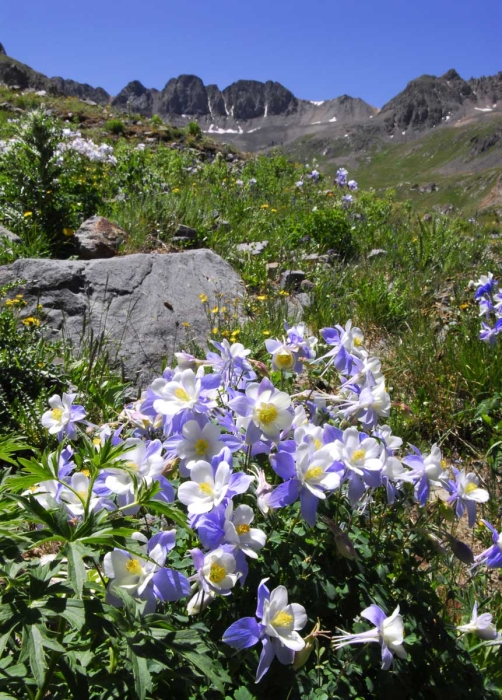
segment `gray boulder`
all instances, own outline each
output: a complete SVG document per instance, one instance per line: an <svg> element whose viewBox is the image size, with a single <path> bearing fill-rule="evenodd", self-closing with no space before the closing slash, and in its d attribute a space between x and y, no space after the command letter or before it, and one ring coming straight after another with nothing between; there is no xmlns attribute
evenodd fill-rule
<svg viewBox="0 0 502 700"><path fill-rule="evenodd" d="M10 243L21 243L21 239L18 235L13 233L6 228L0 225L0 242L6 240Z"/></svg>
<svg viewBox="0 0 502 700"><path fill-rule="evenodd" d="M201 347L205 347L210 329L199 295L206 294L211 304L243 297L246 292L241 279L227 263L209 249L173 254L138 254L104 260L80 261L25 259L0 268L0 286L19 280L27 280L21 289L27 303L26 315L34 314L37 303L41 304L48 337L59 337L62 332L79 347L84 329L92 329L95 337L102 335L106 339L111 356L137 386L142 388L161 371L162 362L167 356L172 362L173 352L186 348L188 338L193 338Z"/></svg>
<svg viewBox="0 0 502 700"><path fill-rule="evenodd" d="M115 256L121 243L123 243L127 237L127 233L116 224L105 218L100 216L93 216L85 221L76 232L75 236L80 257L85 260L104 258L109 258Z"/></svg>

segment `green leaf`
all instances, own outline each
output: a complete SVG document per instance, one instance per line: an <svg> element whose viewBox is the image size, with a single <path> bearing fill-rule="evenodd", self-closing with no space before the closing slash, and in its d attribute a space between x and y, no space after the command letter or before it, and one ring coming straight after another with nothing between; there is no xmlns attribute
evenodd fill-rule
<svg viewBox="0 0 502 700"><path fill-rule="evenodd" d="M225 682L229 683L231 679L229 677L220 666L216 666L210 656L200 654L196 652L188 651L184 651L180 654L202 672L211 682L218 691L222 693L224 692L224 684Z"/></svg>
<svg viewBox="0 0 502 700"><path fill-rule="evenodd" d="M42 636L38 628L34 624L28 628L25 628L27 636L27 646L30 665L33 675L38 687L42 687L44 683L46 668L45 657L43 645Z"/></svg>
<svg viewBox="0 0 502 700"><path fill-rule="evenodd" d="M74 588L76 595L81 599L83 587L87 579L85 565L83 559L84 550L79 542L68 542L65 549L68 560L68 569L69 579Z"/></svg>
<svg viewBox="0 0 502 700"><path fill-rule="evenodd" d="M185 514L174 507L169 505L162 501L152 499L143 504L147 508L163 515L174 522L181 527L187 530L189 530Z"/></svg>
<svg viewBox="0 0 502 700"><path fill-rule="evenodd" d="M147 661L145 658L139 657L130 650L130 655L132 663L135 683L135 689L139 700L145 700L147 692L150 691L152 686L150 673L148 669Z"/></svg>

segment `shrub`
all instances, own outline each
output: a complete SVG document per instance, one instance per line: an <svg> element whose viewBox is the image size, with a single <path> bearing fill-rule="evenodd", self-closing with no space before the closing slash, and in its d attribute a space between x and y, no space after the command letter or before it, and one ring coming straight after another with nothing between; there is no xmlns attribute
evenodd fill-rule
<svg viewBox="0 0 502 700"><path fill-rule="evenodd" d="M186 128L189 135L195 138L199 138L202 134L202 130L198 123L196 122L189 122Z"/></svg>
<svg viewBox="0 0 502 700"><path fill-rule="evenodd" d="M104 129L117 136L125 134L125 126L123 122L119 119L115 118L107 121L104 125Z"/></svg>

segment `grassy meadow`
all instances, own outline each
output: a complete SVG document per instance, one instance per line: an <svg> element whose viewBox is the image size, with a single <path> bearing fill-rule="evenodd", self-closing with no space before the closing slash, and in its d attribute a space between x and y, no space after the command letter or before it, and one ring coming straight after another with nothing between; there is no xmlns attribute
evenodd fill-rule
<svg viewBox="0 0 502 700"><path fill-rule="evenodd" d="M495 216L480 219L418 212L413 201L398 201L390 189L395 175L414 182L422 155L403 151L388 175L388 159L379 153L356 187L345 174L325 175L319 162L295 163L283 154L244 155L210 140L192 123L183 130L68 99L19 94L0 89L0 117L0 223L21 237L21 244L0 243L0 265L25 257L67 258L77 254L73 233L88 216L103 214L129 232L120 254L179 251L183 244L175 240L180 224L197 230L195 246L212 248L240 273L248 291L239 308L201 296L221 358L234 345L240 375L206 354L184 318L186 336L178 349L194 356L158 381L188 395L180 373L198 369L202 403L190 403L191 431L202 430L207 418L225 434L235 468L256 478L248 492L235 490L241 508L257 507L254 521L231 521L238 536L262 527L268 544L255 547L245 567L228 542L207 533L231 527L196 519L216 513L228 522L228 502L214 500L214 511L185 509L186 459L176 442L189 439L179 412L154 410L172 400L152 384L146 397L133 396L128 377L117 375L100 340L87 338L80 349L43 338L44 312L26 317L21 287L0 290L0 463L0 579L0 698L156 698L169 691L183 698L313 698L440 698L498 698L502 689L499 644L490 624L502 630L501 565L475 559L493 542L486 521L500 532L500 479L502 460L502 359L499 345L479 341L480 313L469 281L500 270L502 243ZM302 614L284 605L255 617L256 589L266 577L270 589L284 586L308 616L301 643L295 638ZM373 636L351 641L361 645L342 649L343 635L364 633L373 617L358 614L369 605L379 606L386 621L398 604L404 620L404 643L399 621L379 623ZM445 474L453 468L473 474L463 501L453 478L424 475L435 444ZM385 387L389 400L378 416L384 431L357 406L362 391ZM207 496L230 453L208 455L206 434L196 442L214 474L202 483ZM380 462L379 479L350 462L366 449L368 439ZM270 393L265 408L243 408L247 381ZM328 473L313 521L304 484ZM278 393L287 394L298 408L284 416L284 433L269 428L281 406ZM475 604L493 619L483 635L475 625L463 632ZM259 641L271 670L255 684L257 653L247 649ZM347 365L320 359L346 337ZM298 485L300 502L279 498L285 473ZM478 488L478 509L471 527L459 504L472 508L468 495ZM145 449L163 466L147 473L135 451ZM306 278L296 289L284 284L283 272L300 269ZM74 393L73 406L86 408L86 420L66 405L48 399ZM342 458L342 434L361 441L351 457ZM187 606L172 593L173 581L196 596ZM308 448L316 466L330 453L330 466L300 467ZM477 174L477 188L488 188L495 176L489 171ZM211 371L224 377L216 396L207 378ZM237 248L240 243L263 243L259 254ZM441 147L456 153L461 132ZM245 588L231 578L249 567ZM443 157L431 140L430 164ZM293 454L299 478L284 466ZM158 543L176 530L176 546ZM244 614L248 630L231 628ZM386 665L384 650L399 657ZM397 482L395 499L384 492ZM263 433L251 438L253 421ZM283 350L270 350L275 338ZM163 568L168 549L170 570Z"/></svg>

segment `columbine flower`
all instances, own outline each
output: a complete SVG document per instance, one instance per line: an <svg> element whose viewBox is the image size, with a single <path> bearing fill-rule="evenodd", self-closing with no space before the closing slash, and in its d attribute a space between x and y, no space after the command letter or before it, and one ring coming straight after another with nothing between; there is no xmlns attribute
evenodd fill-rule
<svg viewBox="0 0 502 700"><path fill-rule="evenodd" d="M315 445L311 442L301 442L294 454L284 451L280 451L271 459L272 465L277 474L287 481L276 488L268 500L269 507L276 508L290 505L300 498L302 516L310 526L315 526L316 514L319 499L326 499L326 493L331 492L339 488L343 471L343 465L335 461L329 449L322 449L315 452Z"/></svg>
<svg viewBox="0 0 502 700"><path fill-rule="evenodd" d="M50 434L57 434L59 440L62 440L63 435L67 435L70 439L74 439L77 435L75 423L85 420L86 412L82 406L72 404L77 394L69 394L63 393L62 397L55 395L48 400L52 410L47 411L42 415L41 422L43 427L47 428Z"/></svg>
<svg viewBox="0 0 502 700"><path fill-rule="evenodd" d="M77 472L72 475L69 486L63 486L59 495L60 499L64 504L71 515L75 517L80 517L84 515L85 511L92 512L105 508L112 511L115 507L114 504L108 499L98 495L91 489L91 483L87 475L82 472Z"/></svg>
<svg viewBox="0 0 502 700"><path fill-rule="evenodd" d="M290 428L293 421L293 415L290 410L291 398L287 393L276 390L270 381L265 378L259 383L252 383L247 386L245 396L240 395L229 401L229 407L239 415L248 418L247 426L246 443L252 444L258 441L262 435L273 440L278 440L281 432Z"/></svg>
<svg viewBox="0 0 502 700"><path fill-rule="evenodd" d="M478 608L477 602L475 602L472 613L470 622L456 627L456 630L464 634L471 633L476 635L483 640L493 640L497 638L498 634L496 627L492 622L493 615L489 613L484 613L478 616L477 612Z"/></svg>
<svg viewBox="0 0 502 700"><path fill-rule="evenodd" d="M477 564L485 563L488 568L502 568L502 533L499 533L488 521L484 520L482 521L492 532L492 539L494 543L493 545L474 558Z"/></svg>
<svg viewBox="0 0 502 700"><path fill-rule="evenodd" d="M294 663L295 653L304 649L305 643L297 631L303 628L307 622L307 617L304 607L298 604L288 604L288 594L285 586L279 586L270 593L266 585L267 579L262 579L258 589L258 601L256 616L261 622L252 617L242 618L230 626L223 635L223 641L238 650L249 648L261 641L263 646L255 681L259 682L269 669L275 655L281 663L288 665Z"/></svg>
<svg viewBox="0 0 502 700"><path fill-rule="evenodd" d="M339 168L337 171L336 176L334 182L339 185L342 186L346 185L348 172L345 168Z"/></svg>
<svg viewBox="0 0 502 700"><path fill-rule="evenodd" d="M204 375L204 369L200 368L196 375L190 368L175 373L171 381L160 378L153 381L150 389L160 397L153 402L153 407L156 412L166 416L173 416L183 411L195 409L200 412L207 412L207 409L214 406L218 387L221 382L219 375Z"/></svg>
<svg viewBox="0 0 502 700"><path fill-rule="evenodd" d="M189 514L194 515L210 512L215 506L219 505L226 496L230 497L245 492L253 480L253 476L244 474L240 472L232 473L230 465L224 458L231 459L229 450L223 450L220 456L214 458L211 464L203 460L198 461L193 463L190 470L191 481L182 483L178 490L178 499L187 506Z"/></svg>
<svg viewBox="0 0 502 700"><path fill-rule="evenodd" d="M188 604L188 614L193 615L199 613L213 601L216 595L228 596L240 577L242 572L236 571L237 563L231 547L224 545L206 554L196 548L190 551L197 574L190 579L196 582L197 591Z"/></svg>
<svg viewBox="0 0 502 700"><path fill-rule="evenodd" d="M367 619L375 625L374 628L365 632L353 634L347 633L333 637L333 645L334 649L338 649L350 644L365 644L373 642L379 643L381 647L382 657L382 669L386 670L389 669L393 661L393 653L397 654L400 658L406 658L407 654L403 646L404 627L402 617L399 613L399 605L394 611L390 617L386 617L385 612L378 606L373 604L361 612L361 616Z"/></svg>
<svg viewBox="0 0 502 700"><path fill-rule="evenodd" d="M302 372L302 364L298 357L298 353L291 347L274 339L266 339L265 344L268 352L272 354L272 368L281 371L292 371L298 373Z"/></svg>
<svg viewBox="0 0 502 700"><path fill-rule="evenodd" d="M436 486L440 486L443 475L445 465L442 459L441 452L437 444L434 444L431 448L430 454L424 456L416 447L410 445L414 453L406 456L401 461L412 470L406 474L406 480L415 482L415 489L414 494L416 499L423 508L429 496L431 483Z"/></svg>
<svg viewBox="0 0 502 700"><path fill-rule="evenodd" d="M479 479L474 473L465 474L465 469L459 470L452 468L455 476L455 481L449 480L446 486L451 495L447 502L452 504L456 502L456 515L460 518L467 509L469 527L473 527L476 520L476 503L486 503L489 499L489 493L484 489L479 487Z"/></svg>
<svg viewBox="0 0 502 700"><path fill-rule="evenodd" d="M380 445L376 439L367 437L358 431L355 426L344 430L342 438L334 441L332 453L334 458L344 464L347 470L347 477L349 481L349 499L352 505L356 504L363 494L366 486L373 487L380 486L382 478L381 474L383 467Z"/></svg>
<svg viewBox="0 0 502 700"><path fill-rule="evenodd" d="M148 542L146 537L140 533L134 533L133 538L140 543L137 547L139 554L133 553L119 549L115 549L105 555L103 563L104 575L111 579L108 588L107 598L110 603L120 607L122 602L115 592L117 588L122 588L128 591L132 596L146 601L145 613L155 611L156 598L169 602L176 601L190 594L190 585L188 579L178 571L164 568L167 553L175 546L176 530L162 531L158 533Z"/></svg>
<svg viewBox="0 0 502 700"><path fill-rule="evenodd" d="M201 460L209 461L223 449L226 445L221 440L221 433L218 427L213 424L208 422L201 427L200 422L196 420L190 420L183 425L182 432L182 439L177 442L176 448L176 453L183 460L180 464L180 473L184 476L189 476L189 470L186 465L192 461Z"/></svg>

